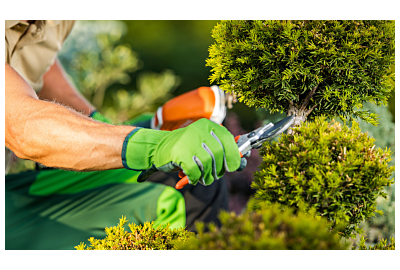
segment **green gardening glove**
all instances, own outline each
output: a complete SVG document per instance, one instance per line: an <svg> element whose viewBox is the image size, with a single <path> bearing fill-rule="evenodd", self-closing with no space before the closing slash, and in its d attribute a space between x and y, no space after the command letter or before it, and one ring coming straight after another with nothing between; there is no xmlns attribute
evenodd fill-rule
<svg viewBox="0 0 400 270"><path fill-rule="evenodd" d="M96 110L92 112L89 117L91 117L91 118L100 122L109 124L113 124L112 120L107 117L103 115L99 112Z"/></svg>
<svg viewBox="0 0 400 270"><path fill-rule="evenodd" d="M132 119L118 123L116 124L119 125L124 125L139 126L144 127L149 126L150 128L150 124L151 118L155 115L152 113L144 113ZM100 122L109 124L113 124L113 121L109 118L102 114L96 110L91 113L89 117Z"/></svg>
<svg viewBox="0 0 400 270"><path fill-rule="evenodd" d="M122 160L124 167L128 169L144 171L145 177L142 179L147 179L151 174L159 170L166 172L172 172L182 170L188 177L190 184L195 185L199 182L204 185L210 185L213 181L222 177L226 171L230 172L238 169L241 163L241 159L238 148L233 136L226 128L206 119L201 119L186 127L171 131L164 131L141 128L134 129L125 139L122 151Z"/></svg>

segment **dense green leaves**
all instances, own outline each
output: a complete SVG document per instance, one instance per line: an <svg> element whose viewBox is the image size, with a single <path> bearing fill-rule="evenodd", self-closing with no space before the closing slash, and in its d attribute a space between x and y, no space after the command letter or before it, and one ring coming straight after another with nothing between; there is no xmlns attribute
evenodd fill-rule
<svg viewBox="0 0 400 270"><path fill-rule="evenodd" d="M327 231L327 221L323 218L316 219L307 213L300 211L295 215L292 208L281 211L280 206L276 204L268 207L263 205L262 209L252 212L246 212L238 216L235 213L221 212L220 217L222 227L218 228L212 224L208 225L209 232L204 232L205 225L202 222L197 224L198 235L190 237L187 242L181 242L177 243L177 249L206 250L215 250L219 249L228 250L280 250L284 249L295 250L345 249L346 245L341 245L337 236Z"/></svg>
<svg viewBox="0 0 400 270"><path fill-rule="evenodd" d="M314 122L307 122L300 127L294 129L294 134L281 136L278 142L266 143L260 152L263 157L263 161L258 172L254 176L255 180L252 187L256 189L255 200L262 202L276 202L284 205L297 206L304 202L309 208L314 207L319 215L326 217L332 222L333 228L339 223L346 224L345 228L339 230L339 234L345 238L354 237L356 232L360 232L359 223L374 215L376 208L376 200L379 196L386 197L383 188L393 183L390 177L395 167L389 167L391 149L384 150L375 148L374 139L361 132L357 123L353 122L351 128L334 121L330 123L326 122L324 117L317 117ZM253 208L257 210L257 203Z"/></svg>
<svg viewBox="0 0 400 270"><path fill-rule="evenodd" d="M386 103L390 90L387 77L393 75L389 68L394 62L394 22L384 21L316 21L222 21L212 31L215 42L209 49L208 66L212 67L211 82L218 82L223 90L239 94L239 100L250 106L263 107L275 111L288 111L290 100L295 104L301 104L313 87L318 86L308 105L309 108L315 106L309 117L324 114L328 116L357 116L368 122L376 123L376 116L364 111L355 112L355 108L361 109L364 102L369 101L380 105Z"/></svg>

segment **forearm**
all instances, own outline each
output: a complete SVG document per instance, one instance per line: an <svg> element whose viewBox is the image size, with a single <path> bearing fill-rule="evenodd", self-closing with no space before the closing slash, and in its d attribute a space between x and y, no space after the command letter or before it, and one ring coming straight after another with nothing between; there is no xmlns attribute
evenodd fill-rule
<svg viewBox="0 0 400 270"><path fill-rule="evenodd" d="M135 127L123 126L114 126L97 122L72 110L57 104L37 99L33 90L13 69L6 65L5 102L5 145L21 158L37 161L47 166L79 171L100 170L123 168L121 156L122 146L125 138Z"/></svg>
<svg viewBox="0 0 400 270"><path fill-rule="evenodd" d="M99 170L122 168L121 153L124 139L134 127L114 126L96 122L68 109L56 104L42 106L38 105L36 112L28 116L24 124L23 132L20 136L19 144L19 148L24 150L18 153L21 158L30 159L48 166L80 171ZM37 101L42 103L45 101Z"/></svg>
<svg viewBox="0 0 400 270"><path fill-rule="evenodd" d="M42 90L38 93L38 97L43 100L56 101L86 115L90 115L96 108L88 102L74 86L69 80L63 68L57 59L55 62L46 73L43 78L43 86Z"/></svg>

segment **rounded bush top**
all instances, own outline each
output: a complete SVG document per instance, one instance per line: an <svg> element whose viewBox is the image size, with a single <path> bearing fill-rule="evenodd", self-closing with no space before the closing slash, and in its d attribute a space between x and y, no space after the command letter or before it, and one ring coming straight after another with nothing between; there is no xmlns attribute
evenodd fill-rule
<svg viewBox="0 0 400 270"><path fill-rule="evenodd" d="M229 93L233 92L239 95L239 100L250 106L266 108L272 111L288 111L290 101L299 104L303 102L311 90L317 88L309 103L309 107L316 106L309 116L312 117L323 114L330 116L358 116L366 121L374 123L376 116L365 111L354 111L355 108L361 108L364 102L370 101L379 105L385 103L390 92L387 77L393 75L388 68L394 63L394 21L336 21L310 20L308 21L222 21L211 31L215 42L209 49L209 57L206 65L212 68L211 82L218 82L221 88Z"/></svg>

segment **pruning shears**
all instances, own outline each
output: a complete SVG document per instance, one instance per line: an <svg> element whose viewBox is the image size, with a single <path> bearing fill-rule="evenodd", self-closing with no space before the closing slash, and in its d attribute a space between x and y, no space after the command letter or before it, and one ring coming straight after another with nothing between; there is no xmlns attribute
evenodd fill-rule
<svg viewBox="0 0 400 270"><path fill-rule="evenodd" d="M246 156L250 154L251 149L256 149L260 148L265 141L270 141L277 136L289 128L293 124L294 120L294 115L287 117L280 121L274 124L270 123L253 131L246 134L241 135L234 137L238 147L241 157ZM182 179L178 181L175 187L176 189L180 189L189 183L188 177L180 170L179 175Z"/></svg>

